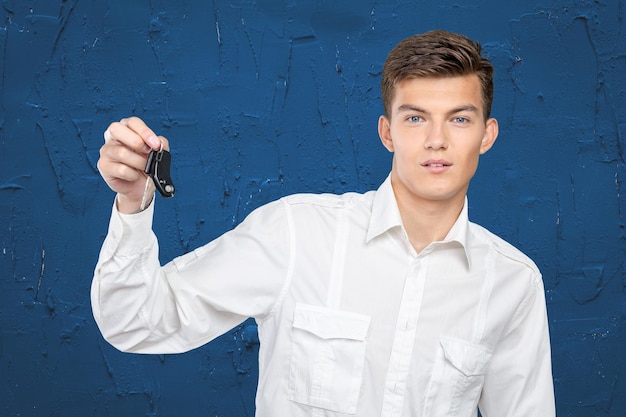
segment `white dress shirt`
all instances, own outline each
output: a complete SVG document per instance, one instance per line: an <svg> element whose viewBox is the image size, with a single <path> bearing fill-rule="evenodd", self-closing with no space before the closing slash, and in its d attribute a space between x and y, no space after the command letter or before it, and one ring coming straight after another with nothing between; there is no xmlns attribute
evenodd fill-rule
<svg viewBox="0 0 626 417"><path fill-rule="evenodd" d="M93 313L104 337L121 351L144 353L171 353L187 351L205 344L250 317L256 319L260 343L258 388L256 402L256 417L291 417L320 416L401 417L477 416L477 406L484 417L553 417L555 412L546 306L541 275L533 262L515 248L467 219L467 200L462 212L444 240L433 243L418 254L411 246L404 231L389 177L378 190L363 194L323 195L300 194L286 197L255 210L239 226L215 240L161 267L159 263L157 239L151 231L153 205L140 214L124 215L114 210L96 269L92 286Z"/></svg>

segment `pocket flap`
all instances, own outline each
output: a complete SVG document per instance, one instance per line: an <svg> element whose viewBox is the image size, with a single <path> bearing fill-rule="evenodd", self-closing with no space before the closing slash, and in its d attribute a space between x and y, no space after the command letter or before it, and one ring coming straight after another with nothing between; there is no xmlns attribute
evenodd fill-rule
<svg viewBox="0 0 626 417"><path fill-rule="evenodd" d="M347 339L364 341L369 328L370 320L369 316L348 312L330 309L322 307L297 303L295 309L293 326L314 334L323 339Z"/></svg>
<svg viewBox="0 0 626 417"><path fill-rule="evenodd" d="M491 351L480 345L459 339L447 337L442 337L440 340L445 357L458 369L467 376L483 375L487 365L492 355Z"/></svg>

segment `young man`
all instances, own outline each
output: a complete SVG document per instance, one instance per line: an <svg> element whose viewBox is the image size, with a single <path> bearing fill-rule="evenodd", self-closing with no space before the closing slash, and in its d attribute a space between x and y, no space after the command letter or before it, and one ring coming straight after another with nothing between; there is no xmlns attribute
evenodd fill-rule
<svg viewBox="0 0 626 417"><path fill-rule="evenodd" d="M490 149L499 133L496 120L489 117L493 94L492 65L480 55L480 45L460 35L436 30L404 40L389 54L383 69L382 90L385 114L380 117L378 131L383 144L394 156L390 175L378 190L362 194L289 196L257 209L241 225L212 242L161 267L157 258L157 240L151 232L153 204L139 211L146 179L142 172L148 151L167 143L137 118L125 119L108 127L99 165L103 177L118 195L93 281L92 294L93 312L105 339L125 352L156 353L182 352L201 346L250 317L257 320L260 342L257 417L341 416L382 417L476 416L478 406L485 417L555 416L548 329L542 279L534 263L513 247L468 220L466 193L480 156Z"/></svg>

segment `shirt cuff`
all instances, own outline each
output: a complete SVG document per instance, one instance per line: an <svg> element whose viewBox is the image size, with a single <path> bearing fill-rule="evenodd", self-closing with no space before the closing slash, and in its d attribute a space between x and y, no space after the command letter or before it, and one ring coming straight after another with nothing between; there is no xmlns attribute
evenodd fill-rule
<svg viewBox="0 0 626 417"><path fill-rule="evenodd" d="M152 224L153 220L155 199L142 211L134 214L124 214L118 211L117 206L117 196L112 209L109 225L109 237L114 250L117 256L132 256L147 250L153 242L154 238L152 231Z"/></svg>

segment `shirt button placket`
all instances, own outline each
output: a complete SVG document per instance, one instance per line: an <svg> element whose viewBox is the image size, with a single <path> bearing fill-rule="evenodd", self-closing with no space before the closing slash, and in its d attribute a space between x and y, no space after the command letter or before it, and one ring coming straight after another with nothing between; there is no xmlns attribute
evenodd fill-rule
<svg viewBox="0 0 626 417"><path fill-rule="evenodd" d="M405 284L401 299L390 359L383 401L382 417L396 417L401 415L409 373L409 369L413 351L420 308L422 300L426 270L426 263L422 257L412 258L410 268L405 280Z"/></svg>

